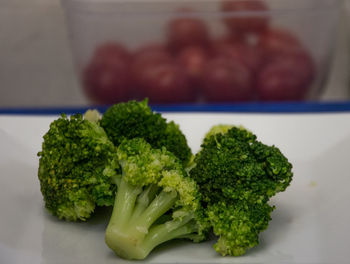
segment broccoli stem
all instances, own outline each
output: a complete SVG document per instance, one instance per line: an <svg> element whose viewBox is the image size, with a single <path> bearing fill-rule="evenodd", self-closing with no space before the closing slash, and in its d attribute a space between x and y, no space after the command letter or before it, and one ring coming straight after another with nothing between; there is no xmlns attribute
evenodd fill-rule
<svg viewBox="0 0 350 264"><path fill-rule="evenodd" d="M110 222L116 225L120 228L122 228L127 225L132 215L134 208L135 203L138 196L142 191L142 187L136 187L122 180L121 180L115 200L114 208L112 214Z"/></svg>
<svg viewBox="0 0 350 264"><path fill-rule="evenodd" d="M130 224L135 226L136 229L142 232L147 233L149 228L159 217L165 213L173 206L175 202L177 197L177 193L173 191L174 192L169 192L161 191L160 194L155 197L151 203L140 215L135 221L135 222Z"/></svg>
<svg viewBox="0 0 350 264"><path fill-rule="evenodd" d="M137 200L136 204L131 221L132 222L133 222L140 217L140 216L149 205L150 203L154 198L156 196L159 189L160 188L156 185L150 185L140 194Z"/></svg>
<svg viewBox="0 0 350 264"><path fill-rule="evenodd" d="M181 221L173 220L157 226L151 228L149 234L145 238L142 244L142 246L147 252L151 252L155 247L167 241L172 240L178 238L185 238L189 235L196 231L196 225L192 222L185 220Z"/></svg>
<svg viewBox="0 0 350 264"><path fill-rule="evenodd" d="M112 215L106 231L106 235L105 239L108 246L120 256L129 259L143 259L148 255L150 251L158 245L166 241L176 238L184 237L194 232L197 229L192 220L194 215L187 215L164 223L159 225L153 225L155 221L173 207L178 197L175 191L168 192L163 190L159 192L159 187L155 186L146 187L142 192L142 188L133 186L122 179L120 183L116 197Z"/></svg>

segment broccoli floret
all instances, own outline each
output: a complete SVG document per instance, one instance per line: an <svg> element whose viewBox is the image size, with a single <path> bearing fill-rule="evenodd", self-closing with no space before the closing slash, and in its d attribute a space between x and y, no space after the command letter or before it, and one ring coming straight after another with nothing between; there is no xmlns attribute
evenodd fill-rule
<svg viewBox="0 0 350 264"><path fill-rule="evenodd" d="M106 231L105 242L120 257L128 259L144 259L156 246L169 240L181 238L190 239L196 242L204 239L206 226L205 218L201 213L199 199L198 187L194 181L187 176L179 159L164 148L155 150L142 137L123 141L119 146L117 152L118 159L122 169L122 173L118 182L118 189L111 218Z"/></svg>
<svg viewBox="0 0 350 264"><path fill-rule="evenodd" d="M214 248L223 255L240 255L245 253L247 249L257 245L259 233L267 227L271 212L273 208L267 204L270 198L278 192L284 191L289 185L292 179L292 166L276 146L268 146L258 141L255 135L242 127L233 127L225 133L214 133L205 138L200 150L195 157L195 166L190 172L190 176L200 185L200 192L203 198L202 202L203 206L208 208L207 213L215 234L220 237Z"/></svg>
<svg viewBox="0 0 350 264"><path fill-rule="evenodd" d="M95 109L88 109L84 114L84 119L88 120L92 122L98 123L101 118L101 115L99 111Z"/></svg>
<svg viewBox="0 0 350 264"><path fill-rule="evenodd" d="M158 113L153 112L148 105L147 99L140 102L135 101L131 101L114 105L107 109L102 118L100 123L113 143L117 146L125 139L131 139L139 137L144 139L155 148L159 148L166 147L168 151L173 153L186 165L189 161L192 154L185 137L178 126L173 122L168 122Z"/></svg>
<svg viewBox="0 0 350 264"><path fill-rule="evenodd" d="M52 214L68 221L85 220L90 217L96 205L112 205L114 201L114 195L116 186L112 184L110 178L114 176L120 165L114 159L116 150L113 144L108 138L103 129L94 122L86 121L79 113L68 118L64 115L50 124L50 129L44 136L44 140L42 144L42 150L37 154L40 157L38 175L41 189L47 210Z"/></svg>
<svg viewBox="0 0 350 264"><path fill-rule="evenodd" d="M248 203L244 201L236 202L232 200L230 204L228 201L221 201L219 202L208 206L207 211L208 217L213 229L214 233L219 237L217 242L214 246L214 249L222 255L239 256L245 254L246 250L259 244L259 234L268 227L268 224L271 219L271 213L274 208L267 203L257 204Z"/></svg>
<svg viewBox="0 0 350 264"><path fill-rule="evenodd" d="M228 133L226 132L233 127L234 127L234 125L226 124L219 124L217 125L212 126L210 130L206 133L205 138L208 138L213 135L221 133L222 134Z"/></svg>

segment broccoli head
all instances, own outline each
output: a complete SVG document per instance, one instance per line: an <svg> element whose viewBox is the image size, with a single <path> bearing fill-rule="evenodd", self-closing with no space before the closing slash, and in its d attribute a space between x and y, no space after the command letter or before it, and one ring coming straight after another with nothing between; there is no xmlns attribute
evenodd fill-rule
<svg viewBox="0 0 350 264"><path fill-rule="evenodd" d="M128 259L143 259L158 245L169 240L182 238L200 242L205 238L206 218L202 216L199 200L198 187L194 181L188 177L179 159L165 148L159 149L154 148L142 138L136 138L124 141L118 146L117 155L122 171L119 181L117 181L118 189L111 218L106 231L105 239L108 246L119 256Z"/></svg>
<svg viewBox="0 0 350 264"><path fill-rule="evenodd" d="M39 166L38 175L42 194L45 202L45 206L51 214L68 221L85 220L90 217L96 205L112 205L114 201L114 195L116 186L112 184L110 178L114 176L120 165L114 159L116 150L113 144L108 138L103 129L94 122L84 120L79 113L68 118L64 115L51 123L49 131L45 134L41 152L38 153L39 158Z"/></svg>
<svg viewBox="0 0 350 264"><path fill-rule="evenodd" d="M274 195L278 192L283 191L288 187L292 179L292 166L276 146L268 146L258 141L254 134L243 128L233 127L224 134L218 133L204 139L201 150L195 157L194 161L196 165L189 174L196 180L200 187L205 201L221 200L222 196L228 199L240 199L256 201L260 200L264 201Z"/></svg>
<svg viewBox="0 0 350 264"><path fill-rule="evenodd" d="M267 204L270 198L278 192L284 191L289 185L292 179L292 165L276 146L268 146L258 141L255 135L242 127L233 127L225 132L213 133L205 138L200 150L195 157L194 161L195 167L190 171L190 175L200 187L200 192L203 198L202 202L203 206L208 208L207 213L215 234L219 237L218 243L214 246L217 251L224 255L240 255L245 253L247 249L258 244L258 234L267 227L271 212L273 208Z"/></svg>
<svg viewBox="0 0 350 264"><path fill-rule="evenodd" d="M84 113L83 118L89 121L96 123L98 123L101 118L101 115L99 111L95 109L89 109Z"/></svg>
<svg viewBox="0 0 350 264"><path fill-rule="evenodd" d="M214 246L214 249L222 255L240 256L244 254L248 249L258 245L259 243L259 234L268 227L268 224L271 219L271 213L274 208L267 203L258 204L248 203L244 201L237 202L233 201L221 201L208 206L207 211L209 220L213 228L213 232L219 237L217 242Z"/></svg>
<svg viewBox="0 0 350 264"><path fill-rule="evenodd" d="M224 134L234 126L229 124L220 124L212 126L210 130L206 133L205 138L208 138L213 135L218 134Z"/></svg>
<svg viewBox="0 0 350 264"><path fill-rule="evenodd" d="M189 161L192 155L186 139L179 126L172 122L167 123L167 121L158 113L153 112L149 106L147 99L140 102L132 101L116 104L107 109L102 118L100 123L106 132L111 141L117 146L125 139L131 139L139 137L144 139L155 148L160 148L165 147L174 154L186 165Z"/></svg>

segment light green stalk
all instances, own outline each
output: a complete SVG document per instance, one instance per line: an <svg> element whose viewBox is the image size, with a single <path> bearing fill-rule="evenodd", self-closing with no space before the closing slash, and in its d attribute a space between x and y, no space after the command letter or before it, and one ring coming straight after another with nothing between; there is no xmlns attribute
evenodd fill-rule
<svg viewBox="0 0 350 264"><path fill-rule="evenodd" d="M157 225L153 225L158 219L173 207L178 197L175 191L168 192L161 190L156 186L150 186L143 190L139 187L135 187L122 179L115 199L115 203L111 219L107 228L105 238L107 245L121 257L128 259L144 259L155 247L164 242L172 239L185 237L194 232L197 228L193 221L193 214L190 213L182 217Z"/></svg>

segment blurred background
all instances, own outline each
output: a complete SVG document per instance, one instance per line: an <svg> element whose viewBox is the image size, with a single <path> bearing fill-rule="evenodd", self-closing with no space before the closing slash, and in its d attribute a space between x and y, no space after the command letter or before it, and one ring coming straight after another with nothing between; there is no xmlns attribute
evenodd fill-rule
<svg viewBox="0 0 350 264"><path fill-rule="evenodd" d="M20 107L83 106L91 104L108 104L129 99L136 99L148 96L153 103L202 103L262 101L346 101L350 99L349 68L350 50L349 41L350 25L349 21L350 1L323 0L275 1L264 1L248 0L239 6L231 1L180 1L170 5L164 1L153 2L145 9L145 1L132 1L127 4L112 0L99 2L91 0L0 0L0 108ZM145 51L159 54L160 50L167 58L141 64L138 69L138 57ZM272 60L266 49L283 44L282 51ZM252 54L259 54L257 66L245 61ZM188 36L197 36L197 40L187 40ZM285 49L290 47L292 51L289 57ZM231 46L243 48L242 50L232 50ZM243 59L237 57L244 54ZM274 39L267 39L272 35ZM224 60L229 57L231 61Z"/></svg>

